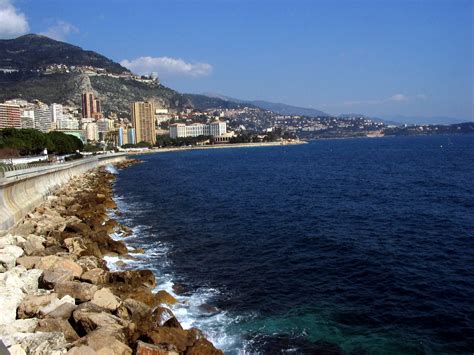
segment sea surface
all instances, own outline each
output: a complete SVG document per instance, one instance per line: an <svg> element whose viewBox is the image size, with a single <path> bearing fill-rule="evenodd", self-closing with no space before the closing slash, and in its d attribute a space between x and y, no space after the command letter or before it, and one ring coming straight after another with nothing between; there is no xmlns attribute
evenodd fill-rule
<svg viewBox="0 0 474 355"><path fill-rule="evenodd" d="M198 326L218 346L230 354L278 353L305 354L473 354L474 343L474 135L454 135L447 136L333 140L315 141L305 145L184 151L141 156L144 163L120 171L115 185L116 198L123 215L119 220L133 228L134 234L125 240L132 247L144 247L146 252L126 267L147 267L155 271L161 289L171 290L174 283L184 290L178 297L182 304L172 309L185 327Z"/></svg>

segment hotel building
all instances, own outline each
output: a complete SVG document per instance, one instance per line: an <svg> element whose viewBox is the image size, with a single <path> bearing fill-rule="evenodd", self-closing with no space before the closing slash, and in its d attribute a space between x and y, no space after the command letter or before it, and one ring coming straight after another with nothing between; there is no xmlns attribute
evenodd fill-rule
<svg viewBox="0 0 474 355"><path fill-rule="evenodd" d="M21 117L20 106L11 104L0 104L0 128L21 128Z"/></svg>
<svg viewBox="0 0 474 355"><path fill-rule="evenodd" d="M135 140L138 144L143 141L147 142L153 145L156 143L155 110L154 103L144 102L136 102L131 105L132 119L132 125L135 131Z"/></svg>
<svg viewBox="0 0 474 355"><path fill-rule="evenodd" d="M190 125L186 125L182 123L170 124L170 137L175 139L178 138L192 137L205 136L214 136L212 137L222 136L226 134L226 122L220 121L216 121L209 124L195 123Z"/></svg>

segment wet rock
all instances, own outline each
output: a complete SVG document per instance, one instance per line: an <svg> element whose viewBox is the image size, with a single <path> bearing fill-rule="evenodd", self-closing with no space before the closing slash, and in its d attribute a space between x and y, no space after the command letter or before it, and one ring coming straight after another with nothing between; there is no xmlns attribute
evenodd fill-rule
<svg viewBox="0 0 474 355"><path fill-rule="evenodd" d="M161 290L156 293L155 298L158 304L167 304L172 305L177 303L178 301L171 295L166 291L165 290Z"/></svg>
<svg viewBox="0 0 474 355"><path fill-rule="evenodd" d="M187 349L186 354L187 355L223 355L224 353L220 350L216 349L213 344L206 339L202 338L198 340L191 347Z"/></svg>
<svg viewBox="0 0 474 355"><path fill-rule="evenodd" d="M81 277L82 280L97 285L103 284L109 282L109 272L100 268L95 268L85 272Z"/></svg>
<svg viewBox="0 0 474 355"><path fill-rule="evenodd" d="M122 283L133 286L139 286L156 287L156 279L152 271L144 269L145 270L131 270L116 272L111 272L109 278L111 283Z"/></svg>
<svg viewBox="0 0 474 355"><path fill-rule="evenodd" d="M150 314L151 314L151 309L149 306L144 303L134 299L130 298L127 298L123 303L124 305L127 309L132 318L134 318L138 319L143 318Z"/></svg>
<svg viewBox="0 0 474 355"><path fill-rule="evenodd" d="M197 341L203 337L201 332L195 328L189 330L185 330L176 328L161 327L163 328L158 327L147 333L148 338L156 345L160 345L165 346L167 350L176 351L180 353L186 351L186 349L194 345Z"/></svg>
<svg viewBox="0 0 474 355"><path fill-rule="evenodd" d="M23 246L24 251L26 255L40 255L44 252L45 248L43 244L45 240L43 237L35 235L29 235L26 241Z"/></svg>
<svg viewBox="0 0 474 355"><path fill-rule="evenodd" d="M172 288L174 293L178 295L184 294L186 291L186 289L184 285L177 283L179 284L173 284Z"/></svg>
<svg viewBox="0 0 474 355"><path fill-rule="evenodd" d="M39 320L38 324L34 332L59 332L63 333L66 340L70 342L77 341L79 337L76 332L68 321L63 319L55 319L51 318L49 319L45 319Z"/></svg>
<svg viewBox="0 0 474 355"><path fill-rule="evenodd" d="M59 270L55 271L45 270L39 282L40 287L46 289L54 289L55 285L60 282L68 281L72 281L74 278L74 276L72 272L68 270Z"/></svg>
<svg viewBox="0 0 474 355"><path fill-rule="evenodd" d="M66 295L69 295L80 302L86 302L92 299L94 293L98 290L97 286L88 283L82 282L65 281L56 283L54 290L58 295L58 297L62 297Z"/></svg>
<svg viewBox="0 0 474 355"><path fill-rule="evenodd" d="M18 311L17 313L15 308L15 315L18 313L18 318L28 318L33 317L39 314L40 309L46 306L51 303L55 299L57 299L57 296L54 292L49 294L41 295L29 295L24 298L18 305Z"/></svg>
<svg viewBox="0 0 474 355"><path fill-rule="evenodd" d="M114 311L120 306L121 302L121 300L117 297L107 288L103 288L95 292L95 293L91 301L94 304L98 306L106 309L110 311Z"/></svg>
<svg viewBox="0 0 474 355"><path fill-rule="evenodd" d="M198 308L200 312L208 316L214 315L218 313L219 311L220 310L216 307L208 304L203 304L198 307Z"/></svg>
<svg viewBox="0 0 474 355"><path fill-rule="evenodd" d="M23 266L27 269L31 269L35 267L36 263L37 263L40 261L41 257L39 256L23 256L16 259L16 264L19 265Z"/></svg>
<svg viewBox="0 0 474 355"><path fill-rule="evenodd" d="M178 328L182 329L181 325L177 320L175 316L171 310L167 308L163 307L158 307L154 310L153 315L153 317L155 321L155 324L161 327L165 326L168 327Z"/></svg>
<svg viewBox="0 0 474 355"><path fill-rule="evenodd" d="M140 286L136 287L130 285L109 283L107 286L115 295L122 299L132 298L146 304L150 307L158 306L158 303L155 296L150 288L144 286Z"/></svg>

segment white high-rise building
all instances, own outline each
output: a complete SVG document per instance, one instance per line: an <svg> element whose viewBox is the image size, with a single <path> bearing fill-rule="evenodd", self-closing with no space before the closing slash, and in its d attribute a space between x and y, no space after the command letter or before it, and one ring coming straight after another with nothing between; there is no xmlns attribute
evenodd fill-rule
<svg viewBox="0 0 474 355"><path fill-rule="evenodd" d="M51 120L54 126L56 124L58 120L62 120L64 118L63 113L63 107L61 104L57 104L53 103L50 108L51 116Z"/></svg>
<svg viewBox="0 0 474 355"><path fill-rule="evenodd" d="M89 141L98 141L99 139L99 133L98 129L97 124L92 122L93 123L87 123L85 129L86 127L86 139Z"/></svg>
<svg viewBox="0 0 474 355"><path fill-rule="evenodd" d="M35 127L35 119L34 110L32 109L22 109L20 118L21 120L21 128L24 129L34 129Z"/></svg>
<svg viewBox="0 0 474 355"><path fill-rule="evenodd" d="M37 129L41 131L42 132L46 133L50 131L52 127L52 120L50 108L46 105L42 104L43 105L36 105L34 109L34 115L35 119L34 121L35 129Z"/></svg>

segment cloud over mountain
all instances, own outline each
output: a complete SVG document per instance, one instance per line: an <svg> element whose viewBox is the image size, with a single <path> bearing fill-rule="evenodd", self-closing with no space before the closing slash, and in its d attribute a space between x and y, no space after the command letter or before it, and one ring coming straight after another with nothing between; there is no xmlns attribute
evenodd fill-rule
<svg viewBox="0 0 474 355"><path fill-rule="evenodd" d="M10 0L0 0L0 39L6 39L13 38L26 33L29 31L29 25L26 17L24 13L20 12L17 8L15 8Z"/></svg>
<svg viewBox="0 0 474 355"><path fill-rule="evenodd" d="M41 34L54 39L57 40L64 41L69 34L74 33L78 33L79 31L75 26L70 23L63 21L57 21L56 24L50 27L44 32L40 33Z"/></svg>
<svg viewBox="0 0 474 355"><path fill-rule="evenodd" d="M213 66L207 63L201 63L197 62L193 63L187 62L180 58L162 57L155 57L145 56L134 59L121 61L120 64L134 72L140 74L148 74L152 72L157 72L160 77L164 78L169 77L184 76L193 77L195 78L209 75L212 72Z"/></svg>

